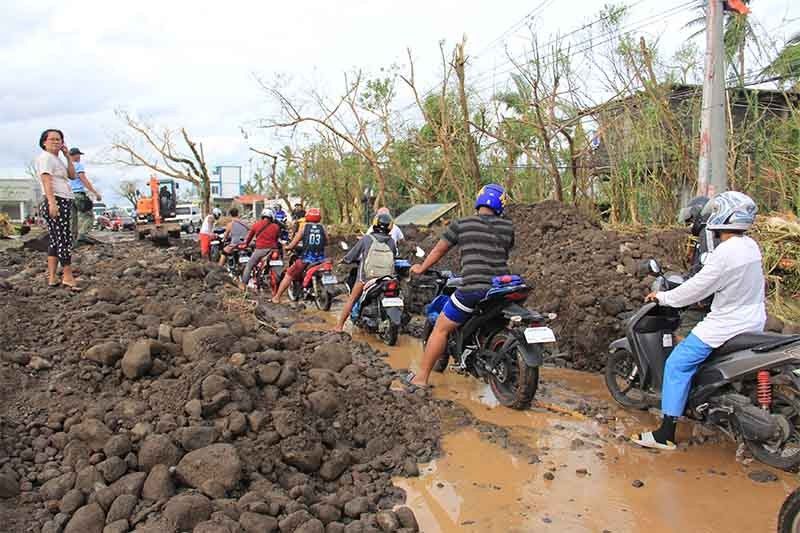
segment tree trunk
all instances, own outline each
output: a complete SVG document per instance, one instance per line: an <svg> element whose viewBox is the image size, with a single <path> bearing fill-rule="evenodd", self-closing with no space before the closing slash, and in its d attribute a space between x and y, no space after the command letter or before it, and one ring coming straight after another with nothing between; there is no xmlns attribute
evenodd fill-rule
<svg viewBox="0 0 800 533"><path fill-rule="evenodd" d="M471 134L470 125L468 104L465 87L465 67L466 59L464 53L464 48L466 37L461 44L456 46L455 69L458 80L459 99L462 113L463 122L466 138L466 144L468 160L468 169L476 190L479 190L481 186L481 180L480 171L474 139Z"/></svg>

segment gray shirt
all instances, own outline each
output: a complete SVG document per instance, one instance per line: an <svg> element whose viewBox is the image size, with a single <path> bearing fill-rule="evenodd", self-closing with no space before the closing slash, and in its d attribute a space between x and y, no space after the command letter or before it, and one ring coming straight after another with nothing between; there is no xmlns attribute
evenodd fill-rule
<svg viewBox="0 0 800 533"><path fill-rule="evenodd" d="M488 290L491 286L492 277L505 275L510 273L508 265L509 254L514 245L514 227L510 220L493 215L475 215L451 222L442 235L442 239L454 246L459 246L461 253L461 275L463 279L462 291Z"/></svg>

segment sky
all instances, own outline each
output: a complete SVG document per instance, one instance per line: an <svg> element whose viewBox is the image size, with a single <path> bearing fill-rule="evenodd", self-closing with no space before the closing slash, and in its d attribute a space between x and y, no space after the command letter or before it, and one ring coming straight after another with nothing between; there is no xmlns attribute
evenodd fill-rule
<svg viewBox="0 0 800 533"><path fill-rule="evenodd" d="M0 0L0 176L20 176L38 151L37 140L42 130L53 127L64 130L67 145L82 148L89 176L112 202L119 200L112 190L122 178L143 182L150 172L105 164L111 139L125 129L114 111L123 109L156 125L173 128L185 127L193 138L202 142L209 165L241 165L247 175L255 168L241 127L257 133L248 140L262 149L277 151L287 140L253 128L259 119L275 116L277 108L256 80L270 85L279 80L292 91L306 92L311 88L334 97L343 86L343 73L359 68L373 75L394 64L407 68L406 48L411 48L420 87L432 88L440 74L439 42L445 40L447 50L467 35L468 77L484 91L507 80L508 56L522 54L530 38L529 24L533 23L541 35L565 34L597 18L602 2L595 0L403 0L295 0L291 2L148 0L124 3L95 0L50 1ZM623 4L634 4L628 17L637 32L661 40L666 50L678 48L689 34L683 25L698 14L690 8L678 9L666 16L658 14L685 1L627 0ZM800 30L800 3L796 0L752 0L754 19L778 38ZM410 93L399 86L397 100L401 104L412 102Z"/></svg>

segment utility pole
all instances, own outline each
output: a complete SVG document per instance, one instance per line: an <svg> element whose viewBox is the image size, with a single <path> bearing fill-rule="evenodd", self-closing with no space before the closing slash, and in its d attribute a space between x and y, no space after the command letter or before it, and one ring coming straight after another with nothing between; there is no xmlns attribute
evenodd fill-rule
<svg viewBox="0 0 800 533"><path fill-rule="evenodd" d="M700 148L699 156L697 194L710 197L727 189L727 129L725 108L726 102L726 89L725 82L726 60L724 48L724 12L726 8L744 15L748 14L749 10L743 0L708 0L707 15L705 70L702 100Z"/></svg>
<svg viewBox="0 0 800 533"><path fill-rule="evenodd" d="M710 197L727 189L727 150L725 110L725 60L723 34L724 9L722 0L708 0L707 15L705 70L702 101L700 145L697 194Z"/></svg>

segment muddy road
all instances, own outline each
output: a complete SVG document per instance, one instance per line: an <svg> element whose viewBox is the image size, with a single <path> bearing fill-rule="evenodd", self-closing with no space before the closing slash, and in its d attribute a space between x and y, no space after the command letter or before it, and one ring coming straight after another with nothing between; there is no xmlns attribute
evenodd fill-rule
<svg viewBox="0 0 800 533"><path fill-rule="evenodd" d="M702 429L682 424L678 435L684 442L692 437L705 443L688 445L673 453L643 450L628 443L626 436L658 422L652 414L621 410L613 402L600 375L561 368L543 368L534 408L522 412L500 407L486 384L450 371L433 375L433 396L467 409L478 421L468 426L443 424L442 456L420 467L420 477L395 479L395 483L407 491L407 505L414 510L422 530L429 533L467 531L518 532L536 531L571 532L659 532L688 531L705 533L775 531L778 511L786 495L797 486L797 477L754 462L737 462L735 445L716 435L702 435ZM352 337L386 353L386 360L394 369L416 369L423 349L419 340L403 335L395 348L383 345L378 339L355 330ZM335 309L329 314L316 312L300 329L322 330L334 322ZM770 479L763 483L749 477Z"/></svg>

